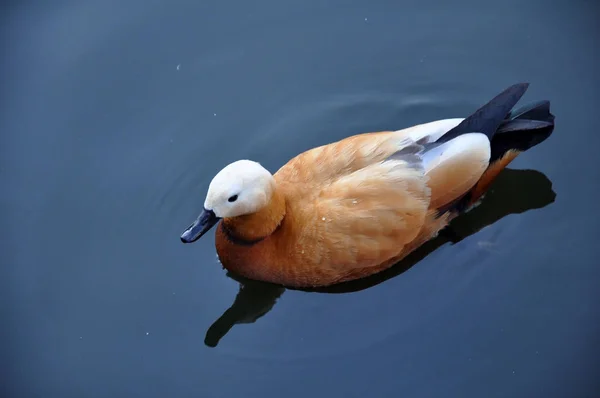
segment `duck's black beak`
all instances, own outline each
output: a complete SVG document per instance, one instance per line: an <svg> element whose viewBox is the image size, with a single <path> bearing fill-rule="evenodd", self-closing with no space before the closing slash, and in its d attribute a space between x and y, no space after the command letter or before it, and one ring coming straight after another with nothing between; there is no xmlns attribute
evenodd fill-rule
<svg viewBox="0 0 600 398"><path fill-rule="evenodd" d="M208 210L204 209L197 219L184 231L180 238L183 243L191 243L197 240L201 237L215 225L219 220L219 219L212 210Z"/></svg>

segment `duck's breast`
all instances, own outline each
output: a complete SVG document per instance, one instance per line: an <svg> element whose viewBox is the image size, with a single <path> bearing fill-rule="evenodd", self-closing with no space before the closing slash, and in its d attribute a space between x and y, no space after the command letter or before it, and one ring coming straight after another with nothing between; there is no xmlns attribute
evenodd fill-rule
<svg viewBox="0 0 600 398"><path fill-rule="evenodd" d="M215 245L218 257L221 264L224 268L233 273L247 278L275 282L279 277L277 268L272 265L277 264L277 250L275 240L272 236L253 242L247 242L232 238L224 229L221 222L218 226L215 235Z"/></svg>

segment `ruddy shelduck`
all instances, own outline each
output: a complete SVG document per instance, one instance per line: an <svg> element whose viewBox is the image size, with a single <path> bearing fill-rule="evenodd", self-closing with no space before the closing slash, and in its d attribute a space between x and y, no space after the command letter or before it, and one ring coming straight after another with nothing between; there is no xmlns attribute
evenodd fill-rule
<svg viewBox="0 0 600 398"><path fill-rule="evenodd" d="M180 236L184 244L196 241L216 224L216 251L223 267L240 276L296 288L325 286L369 276L392 266L425 242L435 237L452 219L476 205L495 178L518 154L545 140L555 128L548 101L537 102L510 112L528 88L528 83L512 85L468 117L439 120L399 130L359 134L303 152L281 167L274 175L253 160L239 160L224 167L211 181L201 214Z"/></svg>

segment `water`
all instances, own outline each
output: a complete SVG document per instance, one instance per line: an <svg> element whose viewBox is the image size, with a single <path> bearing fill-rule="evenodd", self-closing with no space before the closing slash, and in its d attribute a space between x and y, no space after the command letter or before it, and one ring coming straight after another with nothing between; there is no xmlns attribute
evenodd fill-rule
<svg viewBox="0 0 600 398"><path fill-rule="evenodd" d="M403 2L381 1L129 1L87 1L2 5L2 93L0 106L2 210L2 392L4 397L360 397L364 396L457 397L589 397L598 395L599 337L597 238L598 152L597 114L600 107L596 11L593 2L509 1L484 4L473 0ZM198 212L211 177L228 162L242 158L256 159L272 170L305 149L360 132L400 128L435 119L465 116L510 84L522 81L532 83L522 102L549 98L558 123L552 138L511 163L479 210L456 223L457 237L443 237L423 248L404 264L374 278L329 293L288 290L243 281L244 289L217 264L212 235L186 247L178 236Z"/></svg>

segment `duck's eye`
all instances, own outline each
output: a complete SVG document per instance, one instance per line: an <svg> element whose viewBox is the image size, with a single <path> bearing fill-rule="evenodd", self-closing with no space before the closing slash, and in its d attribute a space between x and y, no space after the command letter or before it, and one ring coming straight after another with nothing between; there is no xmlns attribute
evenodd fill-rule
<svg viewBox="0 0 600 398"><path fill-rule="evenodd" d="M228 198L229 203L230 202L234 202L238 199L238 195L234 195Z"/></svg>

